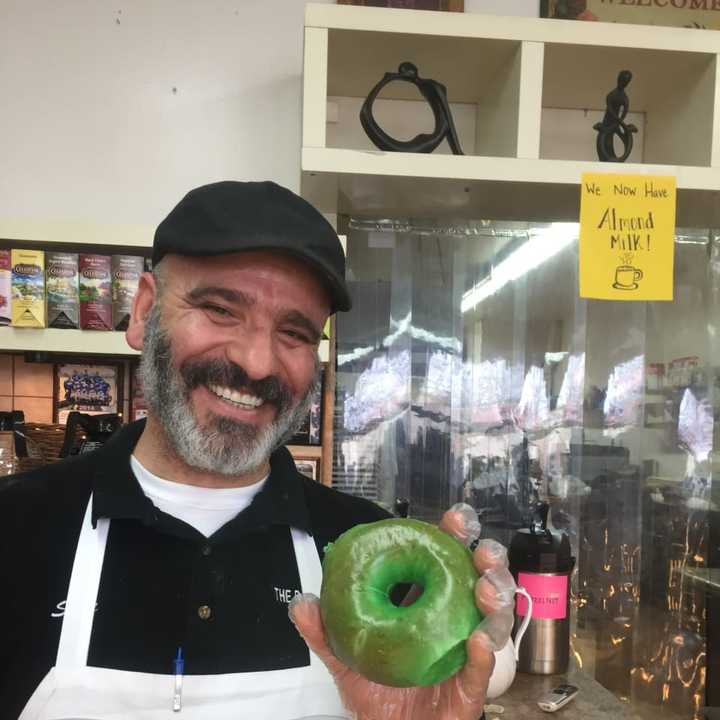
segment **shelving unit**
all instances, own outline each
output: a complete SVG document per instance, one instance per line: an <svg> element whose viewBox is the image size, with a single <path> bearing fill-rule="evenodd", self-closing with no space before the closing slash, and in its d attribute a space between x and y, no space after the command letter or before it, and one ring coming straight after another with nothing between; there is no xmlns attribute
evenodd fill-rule
<svg viewBox="0 0 720 720"><path fill-rule="evenodd" d="M617 172L676 175L678 190L678 225L716 224L720 217L711 193L720 189L720 98L718 64L720 41L717 32L672 28L314 4L306 8L302 169L302 194L326 213L362 216L433 215L482 218L578 220L579 184L582 172ZM363 100L385 72L395 71L403 60L416 63L420 75L444 83L466 156L452 156L444 143L433 155L376 151L360 127L358 113ZM631 110L639 115L641 130L631 162L621 165L588 161L589 152L594 153L596 116L602 117L606 94L615 86L618 71L629 68L635 75L628 89ZM376 104L377 119L392 134L405 139L432 127L432 115L414 87L397 81L385 88Z"/></svg>
<svg viewBox="0 0 720 720"><path fill-rule="evenodd" d="M0 217L0 247L9 247L23 243L30 243L34 246L52 246L56 245L71 246L81 245L124 248L130 251L144 250L149 254L152 244L155 228L148 225L112 224L4 217Z"/></svg>
<svg viewBox="0 0 720 720"><path fill-rule="evenodd" d="M151 226L70 222L60 221L31 220L19 218L0 218L0 248L25 247L44 249L60 248L75 252L122 253L138 253L146 255L150 254L155 229ZM128 346L123 332L114 331L104 332L47 328L43 329L0 327L0 353L26 351L107 355L135 356L140 354ZM320 344L319 353L321 362L327 362L329 355L329 341L323 340Z"/></svg>
<svg viewBox="0 0 720 720"><path fill-rule="evenodd" d="M580 180L584 172L672 175L677 179L677 227L717 227L720 223L720 32L691 29L420 11L326 4L308 4L305 17L301 194L327 215L345 217L517 220L526 222L579 221ZM416 64L419 75L444 84L464 155L453 156L445 141L431 154L382 152L375 148L360 125L360 107L375 84L406 61ZM630 161L622 164L598 162L595 150L596 134L592 125L604 116L606 95L616 86L618 73L627 68L634 74L628 89L631 121L639 127ZM405 140L433 128L432 112L415 87L404 82L387 84L374 104L375 118L390 135Z"/></svg>
<svg viewBox="0 0 720 720"><path fill-rule="evenodd" d="M131 348L127 343L123 332L115 331L106 332L48 328L42 329L2 327L0 331L0 352L25 351L64 353L76 353L106 355L123 355L128 356L139 355L139 352Z"/></svg>
<svg viewBox="0 0 720 720"><path fill-rule="evenodd" d="M114 331L104 332L47 328L43 329L0 327L0 353L26 351L61 353L66 354L73 353L105 355L135 356L141 354L127 345L124 332ZM329 354L329 342L325 340L320 342L319 355L321 362L327 362Z"/></svg>

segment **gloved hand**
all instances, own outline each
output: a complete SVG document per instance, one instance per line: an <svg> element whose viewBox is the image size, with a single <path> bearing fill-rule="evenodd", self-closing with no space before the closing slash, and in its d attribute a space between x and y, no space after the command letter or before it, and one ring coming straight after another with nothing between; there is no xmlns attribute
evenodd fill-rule
<svg viewBox="0 0 720 720"><path fill-rule="evenodd" d="M468 662L457 674L440 684L427 687L403 688L388 687L371 681L356 673L335 657L327 643L320 612L319 599L311 594L298 595L291 601L289 609L290 617L309 647L324 663L334 678L344 704L357 720L478 720L482 715L488 683L494 666L493 652L501 649L507 643L512 628L515 583L507 568L507 552L503 546L492 540L479 541L473 554L475 565L481 576L475 586L475 597L478 607L485 617L466 642ZM458 504L445 513L439 527L452 535L468 546L479 536L480 526L475 511L468 505Z"/></svg>

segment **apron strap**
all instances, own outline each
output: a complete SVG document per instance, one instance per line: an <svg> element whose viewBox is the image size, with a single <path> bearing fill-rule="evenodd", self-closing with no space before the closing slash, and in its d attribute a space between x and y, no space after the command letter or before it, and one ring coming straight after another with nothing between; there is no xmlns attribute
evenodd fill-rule
<svg viewBox="0 0 720 720"><path fill-rule="evenodd" d="M77 545L67 597L56 662L57 668L70 669L77 669L86 667L95 610L109 527L109 519L99 519L95 530L92 526L92 496L91 494L86 510Z"/></svg>
<svg viewBox="0 0 720 720"><path fill-rule="evenodd" d="M309 534L291 526L291 532L301 586L302 593L313 593L319 597L322 583L322 568L318 552L314 541Z"/></svg>
<svg viewBox="0 0 720 720"><path fill-rule="evenodd" d="M304 531L290 527L302 593L312 593L319 597L322 583L322 567L316 545L312 537ZM310 665L315 669L320 666L324 666L315 653L309 650L310 660Z"/></svg>
<svg viewBox="0 0 720 720"><path fill-rule="evenodd" d="M55 667L66 669L78 669L86 667L96 605L110 521L100 517L94 530L92 526L92 495L89 499L80 533L72 570ZM314 539L304 531L290 527L302 592L320 595L322 580L322 567ZM311 666L317 666L321 661L310 651Z"/></svg>

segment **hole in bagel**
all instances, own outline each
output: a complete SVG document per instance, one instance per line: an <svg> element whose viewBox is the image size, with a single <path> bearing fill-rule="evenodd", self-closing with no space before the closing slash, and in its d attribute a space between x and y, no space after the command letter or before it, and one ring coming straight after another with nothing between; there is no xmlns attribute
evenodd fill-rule
<svg viewBox="0 0 720 720"><path fill-rule="evenodd" d="M414 604L424 591L424 587L418 584L400 582L392 586L388 594L391 601L396 607L404 607Z"/></svg>

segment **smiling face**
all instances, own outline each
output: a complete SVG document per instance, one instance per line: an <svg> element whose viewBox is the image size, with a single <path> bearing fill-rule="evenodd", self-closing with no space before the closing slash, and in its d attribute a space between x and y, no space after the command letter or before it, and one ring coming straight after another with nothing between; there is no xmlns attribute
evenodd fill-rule
<svg viewBox="0 0 720 720"><path fill-rule="evenodd" d="M294 432L308 410L318 375L318 345L329 310L328 295L314 273L301 261L272 252L249 252L210 258L166 257L159 268L160 282L148 275L142 276L127 337L132 347L143 347L142 371L143 387L151 412L162 428L170 449L187 465L209 472L227 475L245 475L266 463L271 452Z"/></svg>

